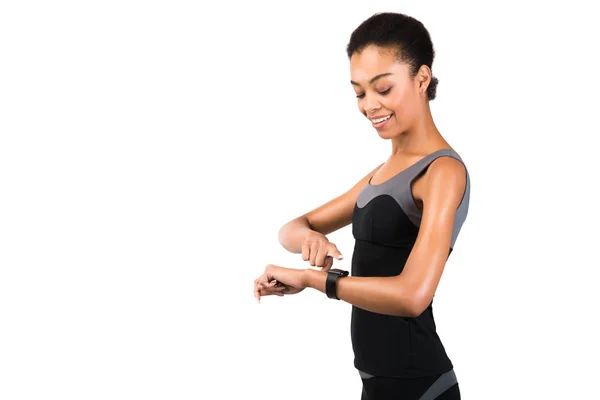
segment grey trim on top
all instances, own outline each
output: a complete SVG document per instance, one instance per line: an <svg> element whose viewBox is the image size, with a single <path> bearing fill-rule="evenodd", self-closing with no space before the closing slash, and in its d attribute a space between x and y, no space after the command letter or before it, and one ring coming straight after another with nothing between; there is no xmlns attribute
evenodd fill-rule
<svg viewBox="0 0 600 400"><path fill-rule="evenodd" d="M380 184L371 184L370 180L357 198L357 207L362 208L377 196L388 195L395 199L398 204L403 210L407 216L415 226L419 227L421 222L422 213L416 205L412 195L411 184L434 160L440 157L447 156L457 159L466 167L462 159L457 153L450 149L441 149L426 156L407 168L401 171L384 182ZM460 230L467 216L470 198L470 179L468 171L466 173L466 187L460 204L456 212L451 242L451 247L454 246Z"/></svg>

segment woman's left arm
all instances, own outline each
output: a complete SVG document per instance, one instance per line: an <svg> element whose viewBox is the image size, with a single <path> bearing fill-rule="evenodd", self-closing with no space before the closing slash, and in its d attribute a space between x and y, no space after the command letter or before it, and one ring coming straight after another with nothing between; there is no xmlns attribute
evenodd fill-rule
<svg viewBox="0 0 600 400"><path fill-rule="evenodd" d="M466 172L462 163L454 158L442 157L431 163L423 178L426 180L421 223L417 239L401 275L390 277L358 277L348 276L337 279L337 297L359 308L373 312L397 316L416 317L424 311L432 300L442 275L449 253L456 211L463 197L466 185ZM305 269L305 284L324 293L327 272L310 269Z"/></svg>

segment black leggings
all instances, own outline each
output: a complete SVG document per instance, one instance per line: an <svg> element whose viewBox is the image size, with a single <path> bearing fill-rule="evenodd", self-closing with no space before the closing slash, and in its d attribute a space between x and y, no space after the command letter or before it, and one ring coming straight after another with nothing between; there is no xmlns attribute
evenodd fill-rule
<svg viewBox="0 0 600 400"><path fill-rule="evenodd" d="M460 391L454 375L452 380L447 379L455 372L451 371L447 373L428 377L412 379L408 379L381 377L361 378L363 383L361 400L460 400ZM449 381L451 386L447 387Z"/></svg>

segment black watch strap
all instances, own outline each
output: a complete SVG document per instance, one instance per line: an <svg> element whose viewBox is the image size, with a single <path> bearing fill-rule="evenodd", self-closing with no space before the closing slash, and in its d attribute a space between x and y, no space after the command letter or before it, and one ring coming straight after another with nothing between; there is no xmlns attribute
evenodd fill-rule
<svg viewBox="0 0 600 400"><path fill-rule="evenodd" d="M328 298L340 300L337 296L336 291L337 293L337 281L339 277L344 277L349 275L350 272L339 269L332 269L327 271L326 288L326 294Z"/></svg>

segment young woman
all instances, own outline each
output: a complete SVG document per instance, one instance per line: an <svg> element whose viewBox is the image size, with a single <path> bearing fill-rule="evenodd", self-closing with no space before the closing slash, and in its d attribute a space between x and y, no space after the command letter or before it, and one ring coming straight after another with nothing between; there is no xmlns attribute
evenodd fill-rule
<svg viewBox="0 0 600 400"><path fill-rule="evenodd" d="M352 33L347 49L351 70L351 84L355 91L360 112L371 121L379 137L391 141L391 154L387 160L368 173L345 193L284 225L279 232L280 243L290 252L301 253L304 260L321 269L295 269L269 265L254 284L254 296L294 294L308 288L319 290L331 298L352 303L351 334L355 365L363 382L362 400L403 399L460 399L460 393L453 366L437 334L432 309L433 298L444 268L468 213L470 186L469 175L461 158L442 136L434 124L429 104L435 97L438 80L431 73L434 52L429 33L419 21L403 14L381 13L368 18ZM324 236L352 223L355 244L350 272L332 268L333 257L341 259L340 251Z"/></svg>

